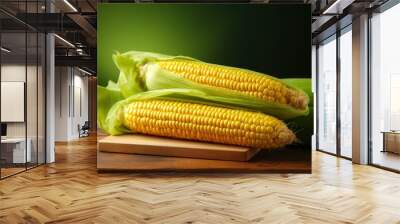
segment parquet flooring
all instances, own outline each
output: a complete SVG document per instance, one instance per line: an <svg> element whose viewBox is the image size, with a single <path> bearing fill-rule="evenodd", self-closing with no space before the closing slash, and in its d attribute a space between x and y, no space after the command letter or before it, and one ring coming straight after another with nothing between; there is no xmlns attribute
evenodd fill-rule
<svg viewBox="0 0 400 224"><path fill-rule="evenodd" d="M91 137L64 145L57 145L56 163L40 167L4 180L0 181L0 223L147 223L307 223L400 223L400 175L368 166L354 165L349 161L318 152L313 152L313 174L176 174L172 173L156 174L120 174L112 173L98 174L96 170L96 139Z"/></svg>
<svg viewBox="0 0 400 224"><path fill-rule="evenodd" d="M21 168L13 168L15 167L8 168L10 167L4 168L5 167L1 168L1 173L2 177L6 177L20 172L25 171L25 167Z"/></svg>

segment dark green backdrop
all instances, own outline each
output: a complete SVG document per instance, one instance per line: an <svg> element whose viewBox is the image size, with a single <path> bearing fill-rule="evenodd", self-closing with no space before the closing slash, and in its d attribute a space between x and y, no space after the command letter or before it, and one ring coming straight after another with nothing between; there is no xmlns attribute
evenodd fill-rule
<svg viewBox="0 0 400 224"><path fill-rule="evenodd" d="M277 5L255 4L106 4L98 4L98 80L100 85L105 85L109 79L116 81L118 72L112 61L111 56L115 51L123 52L131 50L148 51L173 55L183 55L193 57L208 62L245 68L282 77L311 77L311 11L309 5Z"/></svg>

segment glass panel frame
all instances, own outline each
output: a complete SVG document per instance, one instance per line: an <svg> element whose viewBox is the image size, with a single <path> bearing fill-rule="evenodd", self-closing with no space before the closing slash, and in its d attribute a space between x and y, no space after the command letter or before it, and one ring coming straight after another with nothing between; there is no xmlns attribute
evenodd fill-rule
<svg viewBox="0 0 400 224"><path fill-rule="evenodd" d="M27 120L27 140L30 144L32 153L31 156L31 162L26 165L28 169L38 166L38 104L38 62L39 58L38 45L39 39L38 33L36 29L27 29L27 47L28 55L27 66L28 70L27 75ZM39 13L39 1L32 1L27 3L26 13ZM35 17L36 19L35 23L38 24L38 17Z"/></svg>
<svg viewBox="0 0 400 224"><path fill-rule="evenodd" d="M46 163L46 61L46 34L20 21L15 20L18 25L13 29L10 30L0 29L0 47L5 47L5 39L11 47L6 49L11 51L1 50L0 59L0 81L24 81L23 90L23 123L19 122L8 122L7 138L2 139L0 146L0 180ZM23 144L18 144L23 146L22 155L15 159L16 149L8 150L9 146L5 146L9 140L18 138L24 139ZM21 169L17 170L6 171L3 167L8 164L3 163L1 158L5 156L4 149L13 152L7 156L7 161L10 160L11 164L15 164L16 159L21 159ZM45 1L31 1L28 13L42 13L44 8L39 8L39 5L43 5ZM26 2L20 2L20 7L21 13L27 12ZM4 14L7 18L14 19L11 15ZM0 110L4 109L0 104ZM18 153L22 149L18 148ZM0 21L0 28L2 24Z"/></svg>
<svg viewBox="0 0 400 224"><path fill-rule="evenodd" d="M339 157L350 160L352 159L352 137L352 129L351 125L352 121L352 89L352 36L352 24L350 24L338 31L333 35L317 44L316 57L316 87L317 91L316 96L317 104L316 115L316 150L323 152ZM325 62L328 68L324 68L323 60L327 58L329 62ZM331 95L327 97L327 91ZM329 76L325 75L328 71ZM345 41L342 46L343 39ZM325 112L329 109L329 113Z"/></svg>
<svg viewBox="0 0 400 224"><path fill-rule="evenodd" d="M27 79L27 47L26 31L24 32L3 32L1 36L2 40L1 41L3 49L6 45L10 52L2 52L1 65L1 84L0 89L3 94L7 94L8 90L13 92L8 94L14 95L15 105L22 105L23 113L16 116L11 116L10 108L5 108L6 104L12 106L11 102L2 102L2 107L0 104L0 110L6 114L10 114L7 118L2 117L1 120L2 125L5 125L6 132L2 138L0 146L1 146L2 156L2 178L16 174L26 170L30 155L29 145L27 143L27 128L26 105L26 91L27 87L26 83ZM5 100L4 96L0 101ZM15 107L21 110L19 106Z"/></svg>
<svg viewBox="0 0 400 224"><path fill-rule="evenodd" d="M340 150L339 156L344 157L350 159L352 158L352 27L353 26L349 25L340 32L339 43L340 41L339 52L339 61L340 65L339 67L340 73L339 90L339 110L340 114L339 117L340 123L339 127L340 137Z"/></svg>
<svg viewBox="0 0 400 224"><path fill-rule="evenodd" d="M27 78L26 82L27 88L26 100L27 126L27 141L28 145L27 149L30 148L31 154L30 162L27 165L28 169L34 167L38 166L38 143L37 139L38 131L37 129L38 125L38 116L37 112L38 104L38 48L37 50L38 37L37 32L29 31L27 34L27 53Z"/></svg>

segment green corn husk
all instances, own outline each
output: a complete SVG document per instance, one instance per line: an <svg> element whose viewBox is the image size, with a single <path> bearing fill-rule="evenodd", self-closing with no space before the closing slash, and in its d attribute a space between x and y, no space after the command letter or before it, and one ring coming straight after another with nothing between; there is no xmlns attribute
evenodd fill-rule
<svg viewBox="0 0 400 224"><path fill-rule="evenodd" d="M296 87L301 89L304 93L306 93L309 99L309 106L313 106L313 96L312 87L311 78L285 78L280 80L291 86L296 86Z"/></svg>
<svg viewBox="0 0 400 224"><path fill-rule="evenodd" d="M141 92L132 95L126 98L122 95L122 92L116 84L110 81L107 87L98 86L97 90L98 120L99 127L110 135L118 135L126 133L130 133L130 130L124 127L121 112L123 107L131 102L139 100L158 99L180 100L189 102L198 103L235 108L234 106L216 103L213 96L211 100L207 100L208 96L199 90L191 89L165 89ZM312 112L311 114L293 119L287 120L290 127L297 132L296 134L303 143L308 143L310 137L312 133ZM310 85L310 79L293 79L292 81ZM310 92L306 92L311 95L311 89L309 87ZM305 85L305 91L307 91L307 85ZM290 80L282 80L286 82Z"/></svg>
<svg viewBox="0 0 400 224"><path fill-rule="evenodd" d="M110 110L113 106L124 99L119 88L114 84L116 83L109 82L109 84L107 87L99 86L97 88L97 115L98 125L101 129L110 134L117 133L121 134L128 130L123 130L121 124L119 125L115 124L115 121L111 122L112 118L109 117L116 117ZM116 127L119 131L115 131Z"/></svg>
<svg viewBox="0 0 400 224"><path fill-rule="evenodd" d="M311 136L312 136L314 127L314 123L313 112L314 108L313 101L313 95L311 87L311 80L309 77L308 79L304 78L303 79L299 78L300 79L283 79L284 83L289 83L293 85L302 87L304 92L308 95L310 100L309 105L309 115L293 118L295 119L286 120L286 122L290 128L296 132L296 136L298 141L307 146L311 146L312 142Z"/></svg>
<svg viewBox="0 0 400 224"><path fill-rule="evenodd" d="M272 102L267 102L254 97L239 93L234 91L216 87L212 87L194 82L179 76L171 72L161 68L156 62L167 60L176 60L199 61L193 58L182 56L171 56L146 52L131 51L121 54L118 53L113 55L113 59L120 72L119 78L117 84L123 97L127 98L133 95L144 91L163 90L169 89L165 94L176 99L186 100L195 102L229 106L234 107L246 108L252 110L260 111L277 117L281 119L289 119L301 116L306 116L309 112L308 107L302 111L289 105ZM303 85L298 83L295 85L289 82L283 82L290 88L303 92L299 85ZM189 89L195 91L176 91L180 89ZM274 77L268 76L272 79L280 80Z"/></svg>

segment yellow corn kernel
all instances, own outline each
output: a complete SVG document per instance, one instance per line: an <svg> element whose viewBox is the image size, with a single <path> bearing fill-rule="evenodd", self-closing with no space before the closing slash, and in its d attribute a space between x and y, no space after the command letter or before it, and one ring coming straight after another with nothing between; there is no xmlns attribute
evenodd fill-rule
<svg viewBox="0 0 400 224"><path fill-rule="evenodd" d="M172 72L194 82L210 86L223 88L231 90L251 96L259 98L265 101L284 104L287 104L297 109L303 110L307 107L308 101L307 95L303 93L290 88L280 81L249 70L242 69L194 61L170 60L158 61L159 66L164 69Z"/></svg>
<svg viewBox="0 0 400 224"><path fill-rule="evenodd" d="M126 106L123 113L125 126L134 132L153 135L185 139L244 146L255 148L272 149L279 148L291 143L295 140L295 135L283 122L274 117L262 113L243 110L226 108L185 102L165 100L148 100L144 101L135 101Z"/></svg>

